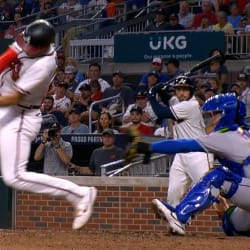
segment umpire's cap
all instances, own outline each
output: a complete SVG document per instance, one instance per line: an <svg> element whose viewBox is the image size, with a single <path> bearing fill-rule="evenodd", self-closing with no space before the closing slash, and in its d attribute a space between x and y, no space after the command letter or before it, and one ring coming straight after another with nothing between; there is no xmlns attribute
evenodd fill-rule
<svg viewBox="0 0 250 250"><path fill-rule="evenodd" d="M46 20L41 19L37 20L28 25L24 31L23 35L25 42L33 46L38 47L45 47L51 44L52 43L54 43L55 37L55 32L54 27Z"/></svg>

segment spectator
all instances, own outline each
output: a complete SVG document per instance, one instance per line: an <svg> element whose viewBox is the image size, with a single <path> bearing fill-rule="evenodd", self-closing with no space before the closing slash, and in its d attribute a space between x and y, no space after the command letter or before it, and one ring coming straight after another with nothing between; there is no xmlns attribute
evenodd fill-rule
<svg viewBox="0 0 250 250"><path fill-rule="evenodd" d="M194 21L192 26L195 30L196 29L201 26L201 21L202 17L204 14L208 15L211 21L212 26L213 25L217 23L217 19L216 15L213 10L212 11L213 6L210 0L202 0L202 4L201 6L202 10L201 13L197 13L194 17Z"/></svg>
<svg viewBox="0 0 250 250"><path fill-rule="evenodd" d="M112 0L107 0L106 6L104 10L102 12L102 17L104 18L108 18L100 24L100 28L115 24L116 9L116 5L115 4Z"/></svg>
<svg viewBox="0 0 250 250"><path fill-rule="evenodd" d="M13 8L14 12L14 14L18 13L22 16L20 17L26 17L30 15L32 10L32 5L26 1L24 0L18 0L16 4L15 4Z"/></svg>
<svg viewBox="0 0 250 250"><path fill-rule="evenodd" d="M154 133L154 129L150 126L144 124L143 121L143 112L142 108L136 105L133 105L130 109L130 122L120 128L120 132L126 132L126 130L131 128L133 127L137 129L140 133L142 135L153 135Z"/></svg>
<svg viewBox="0 0 250 250"><path fill-rule="evenodd" d="M63 127L67 125L67 120L63 113L61 111L57 110L54 109L54 98L51 96L47 96L43 99L40 110L42 115L42 116L49 115L53 115L56 119L60 125L62 127Z"/></svg>
<svg viewBox="0 0 250 250"><path fill-rule="evenodd" d="M172 58L168 60L165 64L167 71L167 75L169 79L174 79L175 77L184 73L184 71L180 69L180 63L178 59Z"/></svg>
<svg viewBox="0 0 250 250"><path fill-rule="evenodd" d="M232 24L233 28L234 29L235 29L239 28L240 24L241 16L239 10L238 4L236 3L232 3L230 6L230 15L227 16L227 22Z"/></svg>
<svg viewBox="0 0 250 250"><path fill-rule="evenodd" d="M72 107L80 111L81 113L81 119L80 119L82 123L89 125L89 108L92 102L93 102L91 99L91 89L90 85L85 83L85 84L82 85L79 90L80 91L80 95L78 94L74 94L72 105ZM95 120L98 118L98 114L100 110L99 107L100 106L95 105L93 108L91 115L92 119Z"/></svg>
<svg viewBox="0 0 250 250"><path fill-rule="evenodd" d="M227 90L228 85L227 81L228 77L228 70L226 65L225 64L225 57L223 52L219 49L216 49L216 48L209 52L209 57L214 55L219 54L221 55L221 58L217 59L212 61L209 66L202 69L201 72L204 76L209 78L213 77L218 79L219 81L219 87L218 85L219 92L225 93Z"/></svg>
<svg viewBox="0 0 250 250"><path fill-rule="evenodd" d="M204 13L201 17L201 25L198 27L197 27L196 31L211 31L213 30L213 26L211 25L211 21L209 15L205 14Z"/></svg>
<svg viewBox="0 0 250 250"><path fill-rule="evenodd" d="M72 65L68 65L65 67L64 74L64 83L67 84L67 88L66 95L71 101L73 98L74 93L77 88L79 84L79 83L76 78L77 69Z"/></svg>
<svg viewBox="0 0 250 250"><path fill-rule="evenodd" d="M76 71L75 80L79 83L83 81L84 81L85 77L82 72L78 69L78 64L76 60L72 57L67 57L65 60L65 66L69 66L70 65L75 67L76 69Z"/></svg>
<svg viewBox="0 0 250 250"><path fill-rule="evenodd" d="M61 129L59 123L52 123L48 129L44 129L42 136L42 140L35 152L34 156L34 160L39 161L44 159L44 163L43 172L49 175L55 175L59 176L68 175L69 165L71 159L73 154L72 143L64 141L61 137Z"/></svg>
<svg viewBox="0 0 250 250"><path fill-rule="evenodd" d="M195 15L191 12L190 11L189 1L185 0L183 0L179 2L179 11L178 16L179 20L179 24L183 25L185 28L186 29L190 29L192 27L194 16Z"/></svg>
<svg viewBox="0 0 250 250"><path fill-rule="evenodd" d="M229 92L235 93L235 94L238 98L241 94L242 93L240 84L236 81L236 82L233 83L230 87Z"/></svg>
<svg viewBox="0 0 250 250"><path fill-rule="evenodd" d="M115 135L112 129L105 129L102 133L102 140L103 146L96 149L92 152L89 163L90 168L94 174L94 175L99 176L101 175L101 170L100 166L104 164L119 160L124 159L125 155L125 150L115 145Z"/></svg>
<svg viewBox="0 0 250 250"><path fill-rule="evenodd" d="M147 88L149 89L154 86L158 83L160 82L160 77L159 73L155 71L152 71L148 73L147 76Z"/></svg>
<svg viewBox="0 0 250 250"><path fill-rule="evenodd" d="M249 3L249 0L224 0L222 1L216 1L220 4L219 5L217 9L217 11L224 11L228 14L230 13L230 9L233 4L237 4L239 9L239 13L242 14L244 13L245 6Z"/></svg>
<svg viewBox="0 0 250 250"><path fill-rule="evenodd" d="M54 104L53 108L56 110L61 111L64 115L70 110L71 104L71 100L66 96L66 92L68 87L67 84L63 83L58 83L56 87L55 94L53 96L54 100Z"/></svg>
<svg viewBox="0 0 250 250"><path fill-rule="evenodd" d="M15 13L14 18L14 23L10 25L6 31L5 30L4 38L7 39L16 39L17 35L24 30L24 26L25 27L22 21L22 18L20 13Z"/></svg>
<svg viewBox="0 0 250 250"><path fill-rule="evenodd" d="M92 80L90 81L91 95L91 99L94 103L94 101L98 101L102 99L103 99L103 92L101 90L101 86L98 80L94 79L96 80Z"/></svg>
<svg viewBox="0 0 250 250"><path fill-rule="evenodd" d="M69 125L62 128L62 134L74 134L85 133L89 133L89 129L87 125L81 123L80 120L80 116L81 112L79 110L75 109L71 109L69 113L69 115L68 119Z"/></svg>
<svg viewBox="0 0 250 250"><path fill-rule="evenodd" d="M250 116L250 92L249 81L248 76L244 73L239 73L238 75L237 82L240 86L241 90L241 95L240 93L239 98L244 104L245 102L246 108L246 119L249 120Z"/></svg>
<svg viewBox="0 0 250 250"><path fill-rule="evenodd" d="M113 81L112 87L105 89L103 96L104 99L110 97L119 95L123 100L124 102L125 108L127 107L135 101L134 94L133 90L129 87L128 86L124 86L124 75L119 69L112 74L112 83ZM104 104L104 109L106 109L113 114L118 113L116 112L121 112L122 108L121 98L116 98L111 100L111 101Z"/></svg>
<svg viewBox="0 0 250 250"><path fill-rule="evenodd" d="M85 84L81 86L79 90L80 92L80 94L74 94L72 105L72 107L76 108L77 109L81 112L84 112L88 110L91 103L92 103L91 98L91 89L89 84Z"/></svg>
<svg viewBox="0 0 250 250"><path fill-rule="evenodd" d="M119 133L119 131L113 128L113 120L112 115L107 111L103 111L105 112L101 112L99 116L97 124L97 129L93 132L96 133L101 133L106 129L112 129L115 134Z"/></svg>
<svg viewBox="0 0 250 250"><path fill-rule="evenodd" d="M154 59L153 57L152 64L152 71L154 71L158 72L160 79L161 82L167 82L169 79L166 74L162 72L163 68L163 62L161 58L155 57ZM147 85L148 81L148 73L144 73L146 74L143 74L140 80L139 86L141 84L143 84Z"/></svg>
<svg viewBox="0 0 250 250"><path fill-rule="evenodd" d="M103 93L105 89L111 86L110 85L108 82L101 78L101 65L95 62L89 65L89 69L87 75L88 78L80 83L78 86L78 87L75 92L75 93L79 93L79 88L84 84L89 84L91 80L98 80L101 85L101 90Z"/></svg>
<svg viewBox="0 0 250 250"><path fill-rule="evenodd" d="M123 121L123 125L130 123L131 123L132 119L131 113L131 109L136 105L136 106L141 108L143 112L143 114L141 118L143 124L154 128L158 117L157 116L154 112L149 101L148 100L148 96L147 89L144 87L140 87L136 95L136 99L135 103L128 106L122 120Z"/></svg>
<svg viewBox="0 0 250 250"><path fill-rule="evenodd" d="M65 56L63 52L58 52L57 55L57 69L63 70L64 72L65 64Z"/></svg>
<svg viewBox="0 0 250 250"><path fill-rule="evenodd" d="M211 97L216 95L217 93L216 89L214 89L210 87L211 88L207 88L205 91L205 100L209 99Z"/></svg>
<svg viewBox="0 0 250 250"><path fill-rule="evenodd" d="M57 10L59 14L65 14L66 16L66 21L69 22L73 20L78 16L79 16L80 12L82 8L82 5L76 0L67 0L67 2L63 2L58 8L58 10Z"/></svg>
<svg viewBox="0 0 250 250"><path fill-rule="evenodd" d="M222 31L226 34L228 34L233 35L234 33L233 27L231 23L227 22L227 16L226 12L220 11L217 13L217 17L218 23L214 25L213 26L213 31Z"/></svg>
<svg viewBox="0 0 250 250"><path fill-rule="evenodd" d="M89 9L95 13L103 8L106 4L106 0L90 0L88 4L88 9Z"/></svg>
<svg viewBox="0 0 250 250"><path fill-rule="evenodd" d="M6 30L7 30L9 26L9 22L7 21L13 21L13 17L12 10L13 6L7 0L4 0L0 1L0 15L1 21L5 21L1 23L0 32L2 32L4 34Z"/></svg>
<svg viewBox="0 0 250 250"><path fill-rule="evenodd" d="M47 2L44 2L43 6L40 11L37 15L36 19L50 19L52 24L55 26L59 24L59 19L58 21L57 14L58 16L56 8L53 7L53 3L49 1L45 1Z"/></svg>
<svg viewBox="0 0 250 250"><path fill-rule="evenodd" d="M149 24L146 28L145 30L148 31L155 31L166 30L167 24L166 19L167 15L165 11L162 9L158 9L155 14L155 19L154 17L153 23Z"/></svg>
<svg viewBox="0 0 250 250"><path fill-rule="evenodd" d="M47 95L51 95L55 94L56 86L60 83L64 83L64 78L65 76L64 69L57 68L55 76L49 87L47 94Z"/></svg>
<svg viewBox="0 0 250 250"><path fill-rule="evenodd" d="M185 30L185 27L179 23L179 18L178 14L174 13L172 13L169 17L169 23L166 27L166 30Z"/></svg>

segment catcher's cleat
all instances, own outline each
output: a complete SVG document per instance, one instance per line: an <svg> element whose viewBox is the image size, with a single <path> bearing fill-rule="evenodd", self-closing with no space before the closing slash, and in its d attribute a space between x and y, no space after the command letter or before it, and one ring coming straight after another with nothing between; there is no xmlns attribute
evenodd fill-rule
<svg viewBox="0 0 250 250"><path fill-rule="evenodd" d="M97 189L94 187L90 187L89 189L89 193L82 198L78 204L75 209L75 213L76 213L72 226L73 229L75 230L79 229L85 225L88 221L92 213L97 193Z"/></svg>
<svg viewBox="0 0 250 250"><path fill-rule="evenodd" d="M165 220L172 232L179 235L185 235L185 225L180 222L177 218L175 212L172 211L165 205L160 201L157 199L152 199L153 209L156 214L156 216L161 218Z"/></svg>

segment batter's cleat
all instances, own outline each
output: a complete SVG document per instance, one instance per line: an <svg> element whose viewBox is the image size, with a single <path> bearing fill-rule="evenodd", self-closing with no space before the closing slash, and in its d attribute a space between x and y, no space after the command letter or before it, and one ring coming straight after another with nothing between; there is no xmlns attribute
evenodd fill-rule
<svg viewBox="0 0 250 250"><path fill-rule="evenodd" d="M92 213L94 204L96 199L97 193L97 189L94 187L90 187L89 189L89 193L82 198L79 202L75 209L75 213L76 213L72 226L73 229L75 230L79 229L85 225L88 221Z"/></svg>
<svg viewBox="0 0 250 250"><path fill-rule="evenodd" d="M183 224L178 220L175 212L171 211L171 209L167 207L164 203L157 199L152 199L153 209L157 217L159 218L159 217L165 220L172 232L179 235L185 235L185 225Z"/></svg>

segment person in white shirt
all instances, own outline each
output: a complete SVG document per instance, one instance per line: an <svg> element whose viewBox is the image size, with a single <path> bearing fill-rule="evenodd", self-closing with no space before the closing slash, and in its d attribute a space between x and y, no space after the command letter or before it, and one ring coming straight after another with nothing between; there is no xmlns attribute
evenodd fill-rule
<svg viewBox="0 0 250 250"><path fill-rule="evenodd" d="M71 100L66 96L67 84L61 83L56 86L55 94L52 96L54 100L54 103L53 108L62 112L62 113L66 113L70 109L71 105Z"/></svg>
<svg viewBox="0 0 250 250"><path fill-rule="evenodd" d="M239 98L244 104L245 102L246 108L246 118L250 119L250 93L249 80L247 74L243 73L239 73L237 80L237 82L240 86L241 90L241 94L240 94Z"/></svg>
<svg viewBox="0 0 250 250"><path fill-rule="evenodd" d="M131 122L131 110L135 105L135 104L141 108L142 108L143 112L142 119L142 123L151 127L155 127L156 121L158 117L157 116L153 110L151 105L148 99L147 95L147 90L146 88L141 86L136 95L136 102L128 106L125 113L123 117L123 125L127 124Z"/></svg>
<svg viewBox="0 0 250 250"><path fill-rule="evenodd" d="M66 17L66 21L68 22L73 20L81 13L79 13L82 8L82 5L76 0L67 0L67 2L64 2L59 6L58 11L59 14L67 14Z"/></svg>
<svg viewBox="0 0 250 250"><path fill-rule="evenodd" d="M79 94L80 92L79 88L80 89L82 85L86 84L90 84L91 80L98 80L101 86L101 90L103 93L105 89L111 86L110 85L110 84L99 76L101 76L101 68L100 64L96 63L91 63L89 66L88 74L88 78L85 80L79 83L79 84L76 90L75 91L76 94Z"/></svg>

